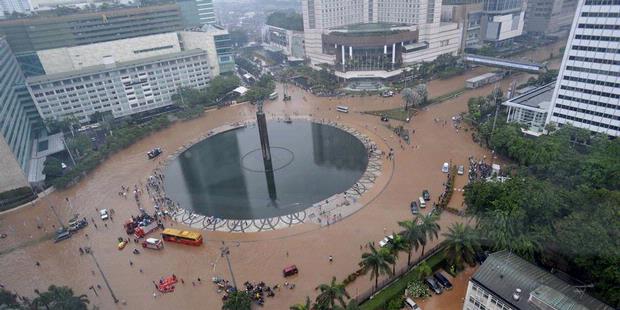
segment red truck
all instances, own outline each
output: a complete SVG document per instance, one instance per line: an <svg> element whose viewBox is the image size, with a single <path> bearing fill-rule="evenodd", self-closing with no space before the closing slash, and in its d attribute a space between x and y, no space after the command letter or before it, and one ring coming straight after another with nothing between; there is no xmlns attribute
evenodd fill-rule
<svg viewBox="0 0 620 310"><path fill-rule="evenodd" d="M137 239L141 238L152 232L158 228L158 223L154 221L149 224L145 226L140 226L135 228L135 230L134 234Z"/></svg>

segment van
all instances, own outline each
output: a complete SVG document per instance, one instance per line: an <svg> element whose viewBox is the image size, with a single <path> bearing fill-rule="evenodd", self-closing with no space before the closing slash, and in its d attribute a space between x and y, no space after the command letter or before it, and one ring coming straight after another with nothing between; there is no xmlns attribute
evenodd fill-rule
<svg viewBox="0 0 620 310"><path fill-rule="evenodd" d="M349 112L349 108L346 106L337 106L336 109L338 112L347 113Z"/></svg>
<svg viewBox="0 0 620 310"><path fill-rule="evenodd" d="M408 309L417 310L421 310L421 308L409 297L405 299L405 304L407 305Z"/></svg>
<svg viewBox="0 0 620 310"><path fill-rule="evenodd" d="M278 93L276 92L274 92L270 94L269 97L270 100L274 100L278 98Z"/></svg>
<svg viewBox="0 0 620 310"><path fill-rule="evenodd" d="M419 204L421 208L425 208L426 206L426 202L423 197L419 197Z"/></svg>
<svg viewBox="0 0 620 310"><path fill-rule="evenodd" d="M162 249L164 245L162 241L160 239L152 238L147 238L142 244L143 248L155 249L157 250Z"/></svg>
<svg viewBox="0 0 620 310"><path fill-rule="evenodd" d="M298 273L298 268L295 266L297 265L292 265L283 269L283 276L286 277L294 275Z"/></svg>

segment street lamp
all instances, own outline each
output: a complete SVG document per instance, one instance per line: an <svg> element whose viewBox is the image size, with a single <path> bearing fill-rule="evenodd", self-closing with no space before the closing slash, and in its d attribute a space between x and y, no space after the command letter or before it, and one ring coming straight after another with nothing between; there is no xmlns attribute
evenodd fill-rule
<svg viewBox="0 0 620 310"><path fill-rule="evenodd" d="M237 287L233 272L231 264L229 257L230 251L228 247L228 246L225 245L224 241L222 241L222 245L220 248L221 252L221 256L226 258L230 274L231 274L231 278L235 289L236 291Z"/></svg>
<svg viewBox="0 0 620 310"><path fill-rule="evenodd" d="M114 303L118 303L119 301L115 295L106 277L97 260L93 250L89 247L86 247L86 252L90 254L94 261L98 270L100 273L103 279L106 286L110 292L111 295L114 301Z"/></svg>

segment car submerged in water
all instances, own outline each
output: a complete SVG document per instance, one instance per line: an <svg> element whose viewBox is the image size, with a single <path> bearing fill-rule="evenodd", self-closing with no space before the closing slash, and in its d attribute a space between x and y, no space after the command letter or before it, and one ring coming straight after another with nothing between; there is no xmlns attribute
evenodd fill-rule
<svg viewBox="0 0 620 310"><path fill-rule="evenodd" d="M158 147L151 150L152 151L147 152L147 155L148 159L153 159L157 157L163 153L161 152L163 152L161 148Z"/></svg>

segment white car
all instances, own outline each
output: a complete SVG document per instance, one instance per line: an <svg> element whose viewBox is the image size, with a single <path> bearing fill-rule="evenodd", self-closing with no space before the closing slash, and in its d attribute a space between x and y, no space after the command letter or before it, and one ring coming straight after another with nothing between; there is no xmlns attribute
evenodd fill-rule
<svg viewBox="0 0 620 310"><path fill-rule="evenodd" d="M392 235L390 235L386 237L379 242L380 247L382 247L386 246L389 242L390 240L394 239L394 236Z"/></svg>
<svg viewBox="0 0 620 310"><path fill-rule="evenodd" d="M100 216L102 220L107 220L109 217L109 213L107 209L103 209L99 211Z"/></svg>
<svg viewBox="0 0 620 310"><path fill-rule="evenodd" d="M463 165L459 165L458 167L457 174L459 175L463 175L464 173L464 167Z"/></svg>
<svg viewBox="0 0 620 310"><path fill-rule="evenodd" d="M449 163L445 162L444 161L441 171L444 173L448 173L449 171Z"/></svg>

